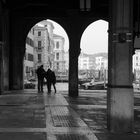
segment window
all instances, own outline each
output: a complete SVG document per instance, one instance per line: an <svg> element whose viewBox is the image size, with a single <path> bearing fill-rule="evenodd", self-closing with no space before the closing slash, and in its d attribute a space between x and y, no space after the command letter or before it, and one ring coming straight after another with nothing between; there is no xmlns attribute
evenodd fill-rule
<svg viewBox="0 0 140 140"><path fill-rule="evenodd" d="M26 44L31 45L29 46L33 47L33 40L31 38L27 37L26 40Z"/></svg>
<svg viewBox="0 0 140 140"><path fill-rule="evenodd" d="M41 41L38 41L38 50L41 50Z"/></svg>
<svg viewBox="0 0 140 140"><path fill-rule="evenodd" d="M38 36L41 36L41 31L38 31Z"/></svg>
<svg viewBox="0 0 140 140"><path fill-rule="evenodd" d="M26 44L29 44L29 37L27 37L26 40Z"/></svg>
<svg viewBox="0 0 140 140"><path fill-rule="evenodd" d="M38 62L41 62L41 54L38 54Z"/></svg>
<svg viewBox="0 0 140 140"><path fill-rule="evenodd" d="M28 54L28 59L29 61L33 61L33 55L32 54Z"/></svg>
<svg viewBox="0 0 140 140"><path fill-rule="evenodd" d="M48 46L48 52L52 51L51 50L51 46L49 44Z"/></svg>
<svg viewBox="0 0 140 140"><path fill-rule="evenodd" d="M32 39L30 40L30 44L33 48L34 47L34 43Z"/></svg>
<svg viewBox="0 0 140 140"><path fill-rule="evenodd" d="M28 58L28 53L26 51L25 56L25 60L29 59Z"/></svg>
<svg viewBox="0 0 140 140"><path fill-rule="evenodd" d="M56 53L56 59L59 60L59 53Z"/></svg>
<svg viewBox="0 0 140 140"><path fill-rule="evenodd" d="M29 73L29 68L30 67L26 66L26 73Z"/></svg>
<svg viewBox="0 0 140 140"><path fill-rule="evenodd" d="M34 27L33 29L33 36L34 34Z"/></svg>
<svg viewBox="0 0 140 140"><path fill-rule="evenodd" d="M56 63L57 67L56 65L58 71L59 69L59 63Z"/></svg>
<svg viewBox="0 0 140 140"><path fill-rule="evenodd" d="M59 49L59 42L56 42L56 48Z"/></svg>

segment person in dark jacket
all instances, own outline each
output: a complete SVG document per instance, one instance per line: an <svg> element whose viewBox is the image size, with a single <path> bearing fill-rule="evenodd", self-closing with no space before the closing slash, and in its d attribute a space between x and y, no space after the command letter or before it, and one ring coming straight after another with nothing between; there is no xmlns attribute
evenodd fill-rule
<svg viewBox="0 0 140 140"><path fill-rule="evenodd" d="M54 71L52 71L52 84L55 92L56 94L56 85L55 87L56 81L56 77Z"/></svg>
<svg viewBox="0 0 140 140"><path fill-rule="evenodd" d="M43 67L43 65L42 65L39 67L38 68L36 71L38 80L38 92L43 92L43 84L45 71Z"/></svg>
<svg viewBox="0 0 140 140"><path fill-rule="evenodd" d="M46 73L45 76L45 77L47 80L47 84L48 94L52 93L51 92L51 85L53 85L55 93L56 93L56 86L55 88L56 81L56 77L54 72L49 68Z"/></svg>

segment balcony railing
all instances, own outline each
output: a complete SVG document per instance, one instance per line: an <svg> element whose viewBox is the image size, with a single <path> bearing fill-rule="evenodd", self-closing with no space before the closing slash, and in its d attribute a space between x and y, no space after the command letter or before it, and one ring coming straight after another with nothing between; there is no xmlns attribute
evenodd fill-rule
<svg viewBox="0 0 140 140"><path fill-rule="evenodd" d="M41 52L42 52L44 47L43 46L41 47L35 47L36 51Z"/></svg>

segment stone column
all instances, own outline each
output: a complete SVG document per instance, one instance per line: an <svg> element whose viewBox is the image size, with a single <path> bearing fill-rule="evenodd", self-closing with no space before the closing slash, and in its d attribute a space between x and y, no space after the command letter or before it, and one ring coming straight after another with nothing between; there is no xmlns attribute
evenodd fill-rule
<svg viewBox="0 0 140 140"><path fill-rule="evenodd" d="M78 62L79 50L80 48L76 46L80 46L79 42L77 40L73 39L70 41L69 57L69 96L73 97L77 97L78 95Z"/></svg>
<svg viewBox="0 0 140 140"><path fill-rule="evenodd" d="M69 96L73 97L77 97L78 95L78 59L80 52L80 43L79 28L79 22L75 20L71 20L72 22L70 24L70 29L69 40L70 44L69 51Z"/></svg>
<svg viewBox="0 0 140 140"><path fill-rule="evenodd" d="M108 56L109 64L108 62L109 68L109 72L108 74L109 78L108 82L107 101L107 108L108 120L107 118L108 129L112 132L116 133L131 132L133 131L134 108L133 104L134 104L133 90L132 83L132 52L133 48L132 39L133 16L132 18L133 3L132 5L133 0L112 0L110 13L109 28L109 58Z"/></svg>
<svg viewBox="0 0 140 140"><path fill-rule="evenodd" d="M3 29L2 26L3 28L2 23L3 15L2 10L2 6L0 2L0 96L2 94L3 90Z"/></svg>
<svg viewBox="0 0 140 140"><path fill-rule="evenodd" d="M19 90L23 89L23 53L18 49L17 51L16 48L13 48L13 52L14 51L10 60L9 59L10 63L10 69L9 67L10 71L10 80L9 78L10 82L10 90ZM21 45L20 46L21 48Z"/></svg>
<svg viewBox="0 0 140 140"><path fill-rule="evenodd" d="M4 74L3 72L4 76L4 90L9 90L9 14L8 10L5 9L3 19L3 38L4 42L3 51L3 60Z"/></svg>
<svg viewBox="0 0 140 140"><path fill-rule="evenodd" d="M2 94L3 90L3 42L0 42L0 96Z"/></svg>
<svg viewBox="0 0 140 140"><path fill-rule="evenodd" d="M11 18L11 22L9 23L11 23L10 38L10 57L9 62L10 66L9 67L10 71L9 73L10 77L9 82L10 80L10 90L19 90L23 89L23 61L25 49L25 45L23 33L24 31L23 32L23 27L24 27L22 19L19 17L17 17L13 15ZM17 29L18 26L18 31Z"/></svg>

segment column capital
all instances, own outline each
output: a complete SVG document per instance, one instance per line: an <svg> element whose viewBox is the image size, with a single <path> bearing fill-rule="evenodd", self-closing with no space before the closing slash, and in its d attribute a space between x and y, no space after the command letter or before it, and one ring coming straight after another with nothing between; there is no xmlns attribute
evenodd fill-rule
<svg viewBox="0 0 140 140"><path fill-rule="evenodd" d="M133 36L131 32L118 32L120 33L114 32L113 34L113 38L112 42L115 43L124 43L133 42Z"/></svg>

